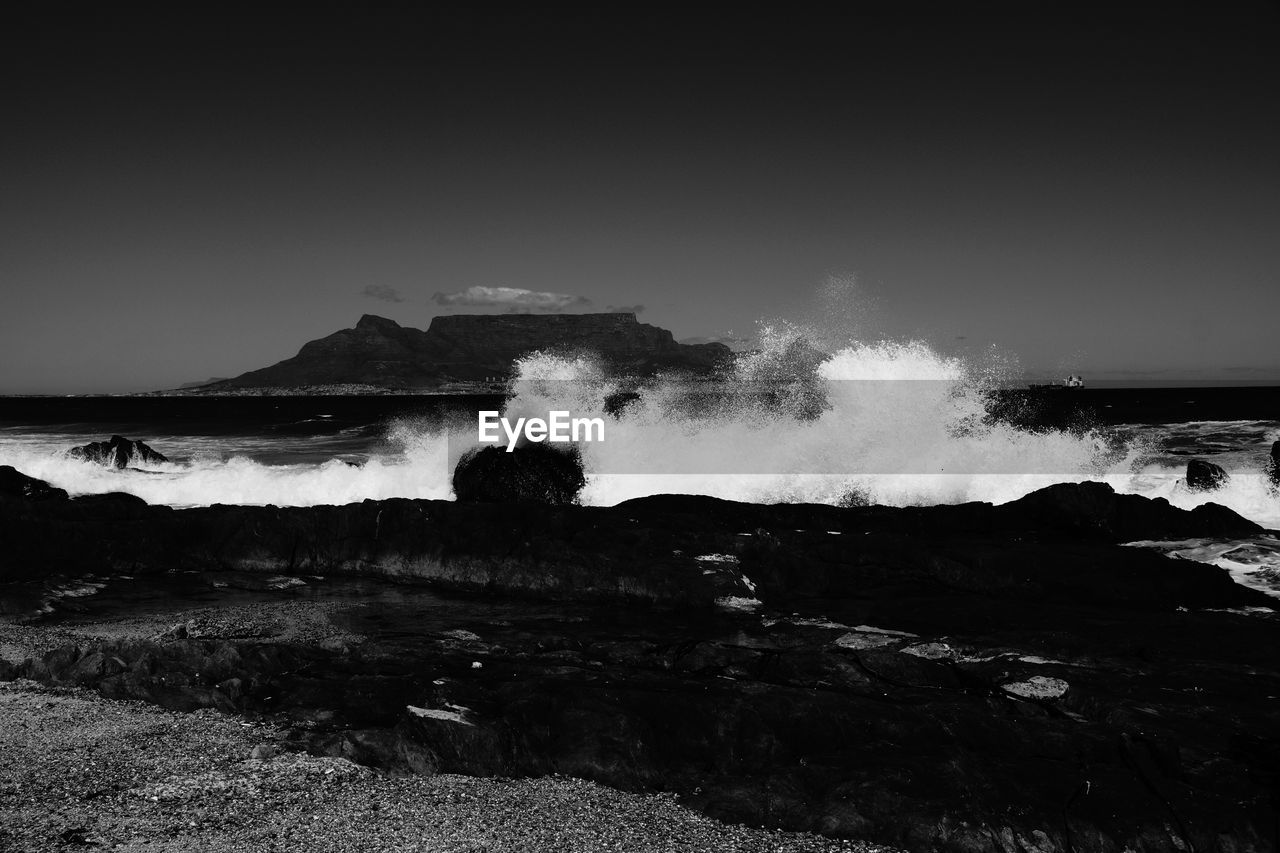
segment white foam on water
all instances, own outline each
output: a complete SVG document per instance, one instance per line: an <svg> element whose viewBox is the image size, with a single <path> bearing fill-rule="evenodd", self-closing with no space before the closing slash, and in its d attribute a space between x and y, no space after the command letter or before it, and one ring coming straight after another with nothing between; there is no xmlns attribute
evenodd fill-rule
<svg viewBox="0 0 1280 853"><path fill-rule="evenodd" d="M11 465L23 473L45 481L74 495L126 492L152 503L181 507L226 504L300 506L347 503L395 497L441 499L450 498L448 445L443 435L408 431L392 437L401 451L391 456L374 456L358 466L334 458L319 464L265 464L237 454L226 458L211 452L198 453L186 461L154 464L120 470L66 456L66 449L76 443L68 438L57 442L0 438L0 465Z"/></svg>
<svg viewBox="0 0 1280 853"><path fill-rule="evenodd" d="M988 392L1001 378L972 369L961 360L940 355L921 342L852 343L821 361L804 382L802 365L786 363L800 333L789 329L765 333L762 352L740 359L730 385L750 389L764 379L782 385L782 399L766 406L746 398L698 412L689 410L690 384L662 379L644 386L619 420L608 419L605 441L580 445L588 482L582 502L609 506L628 499L663 493L698 494L756 503L803 502L839 504L854 496L865 502L894 506L950 504L972 501L1004 503L1058 482L1104 481L1120 492L1163 498L1184 509L1216 501L1265 526L1280 527L1280 499L1263 471L1263 448L1280 433L1275 423L1230 422L1223 429L1250 437L1252 448L1212 459L1227 467L1232 479L1218 491L1194 493L1185 486L1185 460L1159 457L1159 428L1130 429L1127 440L1118 440L1119 430L1030 430L987 419ZM617 385L588 360L539 353L521 360L517 392L511 404L521 413L566 408L577 414L597 415ZM814 418L798 414L816 394L826 405ZM1213 423L1183 427L1189 435L1212 434Z"/></svg>
<svg viewBox="0 0 1280 853"><path fill-rule="evenodd" d="M534 353L518 361L505 416L545 417L550 410L567 410L575 417L604 417L605 440L579 444L587 479L581 502L603 506L658 493L698 494L756 503L806 502L836 504L853 501L896 506L1011 501L1052 483L1102 480L1121 492L1164 498L1184 509L1216 501L1267 527L1280 527L1280 499L1262 471L1263 447L1280 435L1280 424L1239 421L1216 426L1248 440L1249 448L1209 457L1229 470L1230 482L1213 492L1191 492L1184 483L1185 460L1154 452L1151 439L1161 428L1134 429L1122 442L1114 431L1022 429L987 418L988 390L1001 384L1002 376L938 353L922 342L849 342L828 356L806 348L802 330L787 326L764 329L761 351L741 358L714 404L690 405L691 383L674 376L645 382L618 418L608 414L607 399L624 387L589 356ZM121 471L67 457L65 451L84 437L0 433L0 462L75 494L127 491L157 505L194 506L216 503L298 505L337 504L394 497L448 499L456 460L474 443L474 432L449 435L441 425L401 418L390 427L383 445L358 466L334 459L319 463L268 464L249 458L251 451L194 439L182 461ZM1214 441L1214 423L1176 426L1186 441ZM765 402L754 392L763 381L780 390ZM159 451L175 455L174 449L151 441Z"/></svg>
<svg viewBox="0 0 1280 853"><path fill-rule="evenodd" d="M1208 539L1195 539L1160 541L1147 540L1125 543L1133 547L1142 547L1172 556L1210 564L1226 569L1237 583L1280 599L1280 540L1268 535L1234 540Z"/></svg>

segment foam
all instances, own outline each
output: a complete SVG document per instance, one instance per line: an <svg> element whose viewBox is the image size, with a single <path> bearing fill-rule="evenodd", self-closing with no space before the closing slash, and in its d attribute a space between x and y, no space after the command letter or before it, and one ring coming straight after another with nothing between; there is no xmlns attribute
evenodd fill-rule
<svg viewBox="0 0 1280 853"><path fill-rule="evenodd" d="M1149 428L1133 428L1126 440L1101 430L1025 430L987 419L987 390L1000 384L1003 376L939 354L921 341L850 342L826 357L809 348L802 329L783 325L763 329L761 351L742 358L718 395L692 402L700 386L677 376L660 377L636 387L623 385L589 356L534 353L518 361L505 416L544 416L552 408L606 420L605 441L580 445L587 480L582 502L609 506L631 498L664 493L700 494L747 502L866 502L900 506L985 501L1001 504L1057 482L1105 481L1120 492L1165 498L1182 509L1216 501L1265 526L1280 527L1280 500L1263 474L1257 449L1209 457L1228 468L1231 481L1214 492L1190 492L1184 484L1184 463L1158 454ZM451 474L460 455L474 444L475 426L403 418L392 423L380 445L359 465L337 460L303 464L269 464L249 458L254 449L289 448L278 439L235 439L245 450L205 439L174 439L190 454L176 462L120 471L66 457L65 448L83 442L84 436L7 433L0 437L0 462L76 494L125 491L157 504L189 506L217 503L297 505L334 504L395 497L449 499ZM1268 422L1236 422L1226 425L1262 443L1274 439L1280 428ZM621 389L640 394L615 420L607 403ZM1212 423L1169 427L1183 435L1213 433ZM757 394L763 382L774 390L768 395Z"/></svg>

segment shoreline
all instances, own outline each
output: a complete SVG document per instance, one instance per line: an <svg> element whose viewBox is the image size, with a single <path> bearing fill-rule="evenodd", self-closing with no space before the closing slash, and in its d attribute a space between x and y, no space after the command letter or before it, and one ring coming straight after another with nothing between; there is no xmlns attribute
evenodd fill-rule
<svg viewBox="0 0 1280 853"><path fill-rule="evenodd" d="M679 801L713 820L862 839L899 848L1101 853L1118 847L1259 851L1267 848L1270 758L1250 745L1274 729L1276 599L1236 585L1225 569L1123 545L1131 541L1262 534L1258 526L1213 503L1188 512L1096 483L1051 486L1009 504L916 508L756 505L669 494L607 508L392 500L339 507L168 509L120 494L75 499L37 480L0 468L9 571L37 593L51 566L87 568L84 584L56 583L66 614L0 633L0 645L30 659L0 676L96 690L100 696L287 722L289 750L356 761L387 773L531 779L562 774ZM224 768L208 782L221 790L243 785ZM1064 820L1063 802L1088 781L1087 789ZM1170 807L1185 815L1184 824L1168 825Z"/></svg>
<svg viewBox="0 0 1280 853"><path fill-rule="evenodd" d="M18 853L91 846L100 850L141 851L422 851L426 853L502 853L531 850L583 851L779 851L783 853L892 853L890 847L723 824L686 809L671 795L635 795L565 776L517 780L449 775L392 777L346 760L280 750L283 731L273 722L242 719L215 711L174 712L141 702L105 699L90 691L18 681L0 684L0 746L7 758L0 770L0 847Z"/></svg>
<svg viewBox="0 0 1280 853"><path fill-rule="evenodd" d="M453 774L407 775L381 772L341 757L308 755L291 740L287 718L231 714L210 708L179 712L140 700L105 698L93 689L20 680L0 682L0 834L0 848L20 853L80 847L141 853L155 851L421 851L425 853L513 853L536 850L594 853L598 851L719 851L747 853L894 853L884 845L721 823L681 805L676 794L633 794L565 775L516 779ZM20 649L33 658L69 643L155 639L157 633L218 638L257 635L320 647L363 640L330 622L325 602L295 601L193 609L52 626L0 623L0 658Z"/></svg>

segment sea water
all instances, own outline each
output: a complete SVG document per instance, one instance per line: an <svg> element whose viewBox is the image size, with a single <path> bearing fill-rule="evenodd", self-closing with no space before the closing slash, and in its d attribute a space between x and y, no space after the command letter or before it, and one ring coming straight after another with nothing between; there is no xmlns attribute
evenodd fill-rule
<svg viewBox="0 0 1280 853"><path fill-rule="evenodd" d="M519 362L506 396L0 398L0 462L75 494L121 491L176 508L221 503L295 505L335 504L392 497L450 499L452 470L463 453L476 445L476 412L499 409L509 418L542 416L555 410L608 421L607 440L580 446L587 482L581 502L600 506L660 493L701 494L748 502L872 503L899 506L985 501L1004 503L1056 482L1104 481L1120 492L1159 498L1188 509L1212 500L1268 528L1280 528L1280 499L1266 472L1269 449L1280 436L1280 421L1265 418L1279 408L1280 390L1231 388L1064 390L1017 397L1020 406L1052 410L1007 418L1010 392L999 390L1003 379L917 342L849 342L828 355L797 357L796 338L778 333L759 352L739 359L733 374L714 384L671 375L623 383L587 355L533 353ZM67 457L68 448L115 434L146 441L170 462L116 470ZM1186 555L1229 566L1239 577L1241 560L1265 573L1280 563L1267 541L1222 548L1185 542ZM1184 478L1189 458L1202 458L1224 467L1230 481L1212 492L1191 491Z"/></svg>

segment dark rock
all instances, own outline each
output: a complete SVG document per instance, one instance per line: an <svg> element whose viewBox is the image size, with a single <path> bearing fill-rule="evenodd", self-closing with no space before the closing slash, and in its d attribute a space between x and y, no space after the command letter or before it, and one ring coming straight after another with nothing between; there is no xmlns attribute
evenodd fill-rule
<svg viewBox="0 0 1280 853"><path fill-rule="evenodd" d="M596 621L541 618L503 626L484 607L474 623L442 625L413 648L312 648L264 638L206 639L185 628L155 640L65 646L19 666L20 675L183 709L210 707L243 714L282 714L298 722L297 748L346 757L392 772L457 772L511 776L569 773L628 790L675 791L690 806L726 820L871 839L911 850L1039 851L1261 851L1269 848L1280 762L1273 735L1280 725L1274 619L1221 610L1273 606L1275 599L1237 585L1223 569L1119 544L1130 540L1254 535L1260 528L1212 503L1190 512L1093 483L1057 485L1008 504L902 508L741 504L696 496L654 496L609 508L398 500L325 507L151 507L127 495L42 501L39 488L9 476L18 486L0 492L0 549L8 573L89 564L135 574L191 569L308 575L367 574L477 592L602 601ZM755 597L772 613L796 614L777 623L716 610L717 599ZM623 600L675 605L671 609L618 607Z"/></svg>
<svg viewBox="0 0 1280 853"><path fill-rule="evenodd" d="M358 384L400 388L433 387L449 381L472 381L509 376L514 360L535 351L592 352L617 372L635 376L675 370L707 375L728 364L733 354L724 344L679 345L668 330L639 322L633 313L600 314L502 315L455 315L434 317L427 331L404 327L386 318L365 314L356 326L305 344L294 358L208 386L201 390L341 384Z"/></svg>
<svg viewBox="0 0 1280 853"><path fill-rule="evenodd" d="M0 466L0 495L32 501L51 500L65 500L69 496L65 490L53 487L44 481L33 478L19 472L11 466Z"/></svg>
<svg viewBox="0 0 1280 853"><path fill-rule="evenodd" d="M994 509L994 514L1004 529L1031 528L1051 529L1081 537L1123 542L1147 539L1167 539L1205 537L1240 537L1259 534L1263 528L1221 505L1209 502L1187 512L1172 506L1163 498L1148 499L1141 496L1117 494L1109 484L1088 482L1076 484L1056 484ZM957 518L969 507L982 505L964 505L950 508Z"/></svg>
<svg viewBox="0 0 1280 853"><path fill-rule="evenodd" d="M705 497L669 495L630 501L608 508L391 499L343 506L289 507L217 506L179 510L151 506L131 495L101 495L46 501L0 493L0 580L41 577L52 571L139 574L177 570L229 569L281 575L372 575L441 586L548 598L637 599L705 608L721 597L763 598L766 602L864 589L868 595L946 588L1033 602L1050 593L1081 604L1117 596L1145 607L1253 605L1271 600L1233 584L1225 570L1116 545L1133 540L1255 535L1262 529L1215 503L1184 512L1163 501L1116 493L1104 484L1056 485L1010 503L906 508L742 504ZM556 458L527 485L463 469L461 495L472 499L494 496L496 490L533 500L570 500L581 473L556 450L542 447ZM482 457L502 467L528 453L493 449ZM741 562L704 562L699 556L728 554ZM743 573L761 588L752 593Z"/></svg>
<svg viewBox="0 0 1280 853"><path fill-rule="evenodd" d="M615 418L621 418L633 404L641 399L641 394L634 391L618 391L605 396L603 407L605 413Z"/></svg>
<svg viewBox="0 0 1280 853"><path fill-rule="evenodd" d="M139 463L154 464L168 462L167 458L141 441L133 441L114 434L108 441L91 443L68 451L68 456L120 469Z"/></svg>
<svg viewBox="0 0 1280 853"><path fill-rule="evenodd" d="M1268 473L1273 483L1280 487L1280 441L1275 441L1271 448L1267 465Z"/></svg>
<svg viewBox="0 0 1280 853"><path fill-rule="evenodd" d="M18 677L18 668L12 663L0 657L0 682L13 681Z"/></svg>
<svg viewBox="0 0 1280 853"><path fill-rule="evenodd" d="M453 476L454 493L459 501L486 503L536 503L556 506L574 503L585 482L580 455L576 448L561 450L544 443L527 443L508 453L505 448L490 446L471 450L460 459Z"/></svg>
<svg viewBox="0 0 1280 853"><path fill-rule="evenodd" d="M433 775L439 771L439 759L432 751L417 740L402 725L391 729L351 729L307 739L306 748L315 753L342 758L395 775Z"/></svg>
<svg viewBox="0 0 1280 853"><path fill-rule="evenodd" d="M1194 459L1189 461L1186 471L1186 481L1188 488L1194 491L1209 491L1214 490L1226 484L1230 477L1224 469L1217 465L1203 460Z"/></svg>
<svg viewBox="0 0 1280 853"><path fill-rule="evenodd" d="M1156 613L1110 602L1089 610L1063 606L1050 596L1021 620L1014 615L1029 603L1008 601L984 634L956 637L944 614L970 608L979 598L943 589L890 601L870 618L892 625L923 608L949 635L899 636L877 649L852 649L834 642L847 628L741 620L719 625L712 619L658 624L664 643L638 641L637 626L662 617L616 610L601 624L545 619L519 626L483 625L484 640L459 643L454 630L421 639L409 661L398 637L391 655L372 648L339 654L254 641L113 642L44 656L40 680L96 688L105 695L146 699L172 708L213 707L293 719L298 725L286 748L340 756L393 773L453 772L505 776L574 775L626 790L677 792L685 804L723 820L861 838L905 849L1106 853L1123 850L1265 851L1274 817L1270 791L1280 779L1280 754L1271 741L1280 713L1266 697L1280 690L1273 621L1222 613ZM867 606L857 593L815 603L825 611ZM85 661L120 660L124 671L112 676ZM235 697L220 688L225 675L244 685ZM934 647L951 650L935 659L920 656ZM1035 840L1035 845L1004 844L1000 838Z"/></svg>

